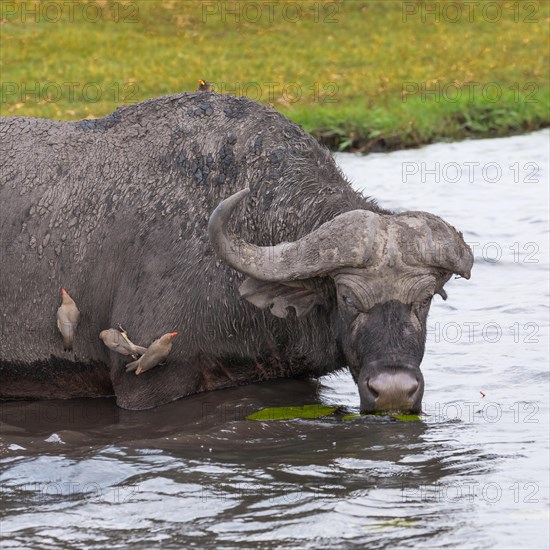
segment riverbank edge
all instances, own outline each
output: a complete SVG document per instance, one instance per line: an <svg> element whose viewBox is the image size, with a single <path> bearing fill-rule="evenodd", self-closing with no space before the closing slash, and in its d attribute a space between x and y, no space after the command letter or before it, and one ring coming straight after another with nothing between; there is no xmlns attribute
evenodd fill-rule
<svg viewBox="0 0 550 550"><path fill-rule="evenodd" d="M406 134L401 135L397 134L383 135L373 138L356 134L351 132L347 135L323 130L310 130L309 133L332 152L342 152L367 154L372 153L385 153L399 150L416 149L431 144L457 142L470 139L474 140L509 137L526 134L540 130L550 128L550 121L541 121L540 123L523 125L519 128L509 128L497 129L485 132L469 131L432 136L420 139L415 139Z"/></svg>

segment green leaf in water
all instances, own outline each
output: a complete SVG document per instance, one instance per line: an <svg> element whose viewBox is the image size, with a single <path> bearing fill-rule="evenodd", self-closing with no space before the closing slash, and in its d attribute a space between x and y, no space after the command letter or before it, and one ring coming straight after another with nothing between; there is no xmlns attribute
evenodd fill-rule
<svg viewBox="0 0 550 550"><path fill-rule="evenodd" d="M410 520L402 518L394 518L367 526L367 529L373 531L379 531L396 528L408 528L413 527L417 524L415 520Z"/></svg>
<svg viewBox="0 0 550 550"><path fill-rule="evenodd" d="M368 416L369 415L353 414L347 414L343 416L342 419L347 421L348 420L352 420L358 418L360 418L364 416Z"/></svg>
<svg viewBox="0 0 550 550"><path fill-rule="evenodd" d="M414 421L419 421L421 420L419 415L413 414L392 414L391 417L401 421L409 422Z"/></svg>
<svg viewBox="0 0 550 550"><path fill-rule="evenodd" d="M382 416L386 416L398 420L406 422L417 421L421 420L419 415L413 414L397 414L377 413L372 414L349 414L342 416L343 420L352 420L363 417L375 416L379 417Z"/></svg>
<svg viewBox="0 0 550 550"><path fill-rule="evenodd" d="M266 408L251 414L245 418L249 420L278 420L301 419L311 419L318 418L332 414L339 408L337 407L333 407L315 404L317 405L292 406L284 407Z"/></svg>

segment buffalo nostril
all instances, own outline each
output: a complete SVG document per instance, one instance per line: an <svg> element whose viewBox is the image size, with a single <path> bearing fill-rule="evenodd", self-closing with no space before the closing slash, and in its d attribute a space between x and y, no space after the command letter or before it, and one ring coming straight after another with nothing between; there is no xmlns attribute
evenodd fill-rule
<svg viewBox="0 0 550 550"><path fill-rule="evenodd" d="M377 398L382 395L383 397L388 396L396 397L400 395L410 398L415 395L419 387L419 381L411 374L407 372L389 373L385 372L377 375L368 381L367 385L370 392Z"/></svg>
<svg viewBox="0 0 550 550"><path fill-rule="evenodd" d="M412 383L408 391L408 397L412 397L417 391L419 386L419 384L417 380L415 380L413 384Z"/></svg>
<svg viewBox="0 0 550 550"><path fill-rule="evenodd" d="M370 380L367 382L367 386L369 390L373 395L376 399L379 395L379 393L376 389L376 388L371 385L371 381Z"/></svg>

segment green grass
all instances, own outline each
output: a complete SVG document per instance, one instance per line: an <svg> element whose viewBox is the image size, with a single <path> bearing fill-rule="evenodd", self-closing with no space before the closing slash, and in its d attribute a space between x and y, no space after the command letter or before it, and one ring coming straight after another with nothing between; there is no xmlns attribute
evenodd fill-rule
<svg viewBox="0 0 550 550"><path fill-rule="evenodd" d="M65 119L96 118L113 111L119 105L196 88L199 77L215 82L217 90L256 97L284 113L333 149L380 150L414 146L435 141L511 134L548 126L550 101L548 32L550 3L545 0L524 2L500 1L500 18L489 1L481 0L469 15L466 7L458 22L449 6L458 2L415 2L359 0L333 1L323 0L279 2L268 12L267 2L240 0L237 16L224 12L236 2L185 0L117 2L98 0L86 19L81 5L75 5L73 15L61 0L59 11L31 13L35 2L8 2L2 4L0 64L2 82L0 105L1 115L21 115ZM433 5L441 13L439 22L422 10ZM441 90L436 96L421 94L422 85ZM405 19L403 9L418 11ZM69 82L76 83L71 98ZM263 9L260 17L253 5ZM300 16L293 8L300 5Z"/></svg>

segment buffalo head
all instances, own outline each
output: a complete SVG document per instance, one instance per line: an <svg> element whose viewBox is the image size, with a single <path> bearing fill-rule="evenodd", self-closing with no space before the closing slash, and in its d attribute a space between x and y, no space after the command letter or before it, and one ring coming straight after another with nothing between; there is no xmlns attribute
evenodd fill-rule
<svg viewBox="0 0 550 550"><path fill-rule="evenodd" d="M346 358L352 374L359 388L362 412L387 411L420 412L424 386L420 366L425 349L427 315L434 295L446 296L443 286L454 273L469 279L474 256L460 233L437 216L422 212L406 212L399 214L381 214L366 210L356 210L340 214L297 241L264 247L253 245L228 232L227 226L231 213L250 191L245 189L224 200L212 214L209 224L209 237L219 257L235 269L249 276L240 287L240 294L259 308L269 308L277 317L287 317L289 307L294 307L297 316L307 315L316 305L330 308L334 335Z"/></svg>

